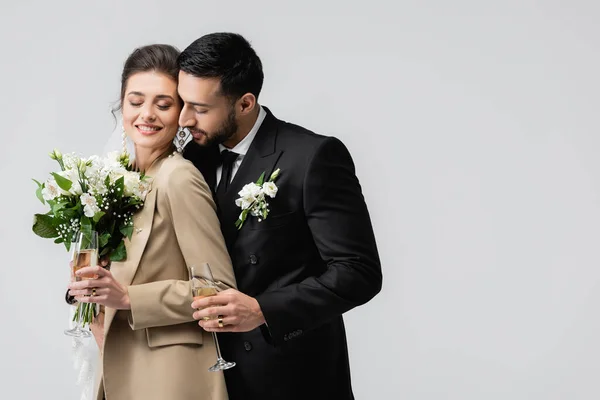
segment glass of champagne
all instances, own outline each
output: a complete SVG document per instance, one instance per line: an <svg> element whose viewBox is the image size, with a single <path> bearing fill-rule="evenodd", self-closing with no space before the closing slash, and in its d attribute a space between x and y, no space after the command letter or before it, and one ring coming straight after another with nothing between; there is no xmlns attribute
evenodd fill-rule
<svg viewBox="0 0 600 400"><path fill-rule="evenodd" d="M76 272L81 268L98 265L98 235L96 231L86 232L78 231L75 237L75 240L72 244L71 262L70 263L72 280L77 281L88 279L98 279L98 274L87 274L77 277ZM75 318L75 327L64 331L66 335L78 337L89 337L92 335L89 331L82 329L83 309L82 304L78 304L77 307L78 312Z"/></svg>
<svg viewBox="0 0 600 400"><path fill-rule="evenodd" d="M217 294L218 289L213 277L212 272L208 263L202 263L199 267L191 266L190 267L192 295L195 300L210 296L213 296ZM229 369L235 366L236 362L230 362L226 361L222 358L216 333L212 332L213 339L215 344L217 355L217 362L213 366L209 368L209 371L214 372Z"/></svg>

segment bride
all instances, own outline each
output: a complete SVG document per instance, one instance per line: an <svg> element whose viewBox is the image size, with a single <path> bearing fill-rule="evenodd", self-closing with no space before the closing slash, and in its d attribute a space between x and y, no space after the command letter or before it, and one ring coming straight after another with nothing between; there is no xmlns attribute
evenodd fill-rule
<svg viewBox="0 0 600 400"><path fill-rule="evenodd" d="M176 151L173 142L178 130L178 120L182 105L177 93L177 49L167 45L150 45L134 50L125 62L121 82L121 108L124 134L132 141L135 152L135 166L152 179L152 187L141 210L134 217L134 233L131 241L126 241L128 258L122 262L113 262L109 271L98 266L80 270L82 274L93 272L99 275L98 279L71 282L68 293L78 301L98 303L104 309L90 327L100 348L96 398L100 400L227 399L223 372L208 372L216 357L216 348L210 336L193 321L188 266L206 262L211 266L215 281L220 282L222 290L236 285L230 259L225 246L210 189L197 169Z"/></svg>

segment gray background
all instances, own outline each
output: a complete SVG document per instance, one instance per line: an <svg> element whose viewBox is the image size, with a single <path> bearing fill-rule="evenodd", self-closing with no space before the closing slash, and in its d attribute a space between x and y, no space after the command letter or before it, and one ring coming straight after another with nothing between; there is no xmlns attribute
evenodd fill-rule
<svg viewBox="0 0 600 400"><path fill-rule="evenodd" d="M62 334L68 312L62 298L68 276L65 250L30 233L32 213L46 210L35 198L32 178L42 179L56 165L45 155L53 148L90 154L102 149L115 125L108 107L118 98L121 64L135 46L164 41L182 48L206 32L228 30L240 32L250 39L264 63L266 78L262 100L278 117L343 140L353 154L374 223L384 269L384 289L372 302L346 314L354 386L357 399L544 399L599 399L600 331L597 306L600 302L600 190L598 117L600 85L600 4L596 1L367 1L293 2L124 1L80 2L59 1L3 2L0 15L0 81L2 209L0 287L2 326L0 333L0 399L75 399L74 374L69 356L70 341Z"/></svg>

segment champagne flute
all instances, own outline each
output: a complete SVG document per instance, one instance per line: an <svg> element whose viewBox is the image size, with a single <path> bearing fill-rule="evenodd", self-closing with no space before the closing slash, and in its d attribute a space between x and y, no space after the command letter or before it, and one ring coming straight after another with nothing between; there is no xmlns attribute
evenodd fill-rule
<svg viewBox="0 0 600 400"><path fill-rule="evenodd" d="M84 232L80 231L76 233L75 240L72 244L71 260L70 264L72 280L78 281L88 279L98 279L98 274L88 274L77 276L76 273L81 268L97 265L98 253L98 236L96 231ZM90 337L91 333L89 331L82 329L83 311L83 307L81 303L77 305L77 314L75 317L75 327L64 331L66 335L77 337ZM87 307L92 307L95 305L91 304Z"/></svg>
<svg viewBox="0 0 600 400"><path fill-rule="evenodd" d="M218 290L213 277L212 272L208 263L202 263L200 267L190 266L192 295L195 300L210 296L216 295ZM229 369L235 366L236 362L230 362L226 361L222 358L216 333L212 332L213 339L215 344L217 355L217 362L209 368L209 371L214 372Z"/></svg>

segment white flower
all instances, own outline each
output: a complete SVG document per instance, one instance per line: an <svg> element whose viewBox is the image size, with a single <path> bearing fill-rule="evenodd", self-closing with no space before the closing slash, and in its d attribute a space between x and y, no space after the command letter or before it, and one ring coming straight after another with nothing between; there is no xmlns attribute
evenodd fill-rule
<svg viewBox="0 0 600 400"><path fill-rule="evenodd" d="M85 216L92 218L96 213L100 211L99 207L97 205L95 197L91 196L89 193L85 193L80 196L80 198L81 202L84 207L84 212Z"/></svg>
<svg viewBox="0 0 600 400"><path fill-rule="evenodd" d="M277 195L278 188L274 182L265 182L262 187L263 193L272 198L273 198Z"/></svg>
<svg viewBox="0 0 600 400"><path fill-rule="evenodd" d="M124 192L125 196L131 196L139 194L140 178L139 180L140 175L134 172L130 171L126 171L123 176L124 178Z"/></svg>
<svg viewBox="0 0 600 400"><path fill-rule="evenodd" d="M278 177L280 171L278 168L271 176L270 180L261 184L253 183L246 184L238 194L241 197L235 200L235 204L243 210L236 222L236 227L240 230L248 214L252 216L257 217L259 222L266 218L269 213L269 205L266 199L266 196L273 198L277 195L278 187L273 181ZM259 183L264 175L264 173L259 179Z"/></svg>
<svg viewBox="0 0 600 400"><path fill-rule="evenodd" d="M269 182L272 182L276 180L280 173L280 169L278 167L278 169L274 171L269 179Z"/></svg>
<svg viewBox="0 0 600 400"><path fill-rule="evenodd" d="M257 217L262 217L262 212L260 204L256 203L255 206L253 206L250 212L251 215Z"/></svg>
<svg viewBox="0 0 600 400"><path fill-rule="evenodd" d="M243 210L247 209L251 205L253 201L249 200L251 199L243 198L243 197L235 200L235 204Z"/></svg>
<svg viewBox="0 0 600 400"><path fill-rule="evenodd" d="M140 200L144 201L147 195L151 188L151 183L152 183L151 179L150 179L146 177L145 179L141 180L138 181L138 185L134 188L133 192L135 196L137 196Z"/></svg>
<svg viewBox="0 0 600 400"><path fill-rule="evenodd" d="M119 163L120 155L121 154L117 151L112 151L107 154L105 160L109 163Z"/></svg>
<svg viewBox="0 0 600 400"><path fill-rule="evenodd" d="M58 174L71 181L72 185L68 192L63 191L65 195L73 195L78 196L82 194L82 189L80 183L80 179L78 171L76 167L75 169L67 169L58 173Z"/></svg>
<svg viewBox="0 0 600 400"><path fill-rule="evenodd" d="M243 198L254 201L255 200L259 197L262 193L261 187L255 183L248 183L250 184L246 184L238 194Z"/></svg>
<svg viewBox="0 0 600 400"><path fill-rule="evenodd" d="M76 170L80 159L75 153L68 153L63 155L63 163L66 170Z"/></svg>
<svg viewBox="0 0 600 400"><path fill-rule="evenodd" d="M42 195L44 199L44 200L49 201L47 200L52 200L61 195L61 191L56 182L54 179L48 179L45 183L44 188L42 191Z"/></svg>
<svg viewBox="0 0 600 400"><path fill-rule="evenodd" d="M97 178L104 167L104 161L98 156L94 155L85 160L86 167L85 170L85 175L87 179L93 180Z"/></svg>

